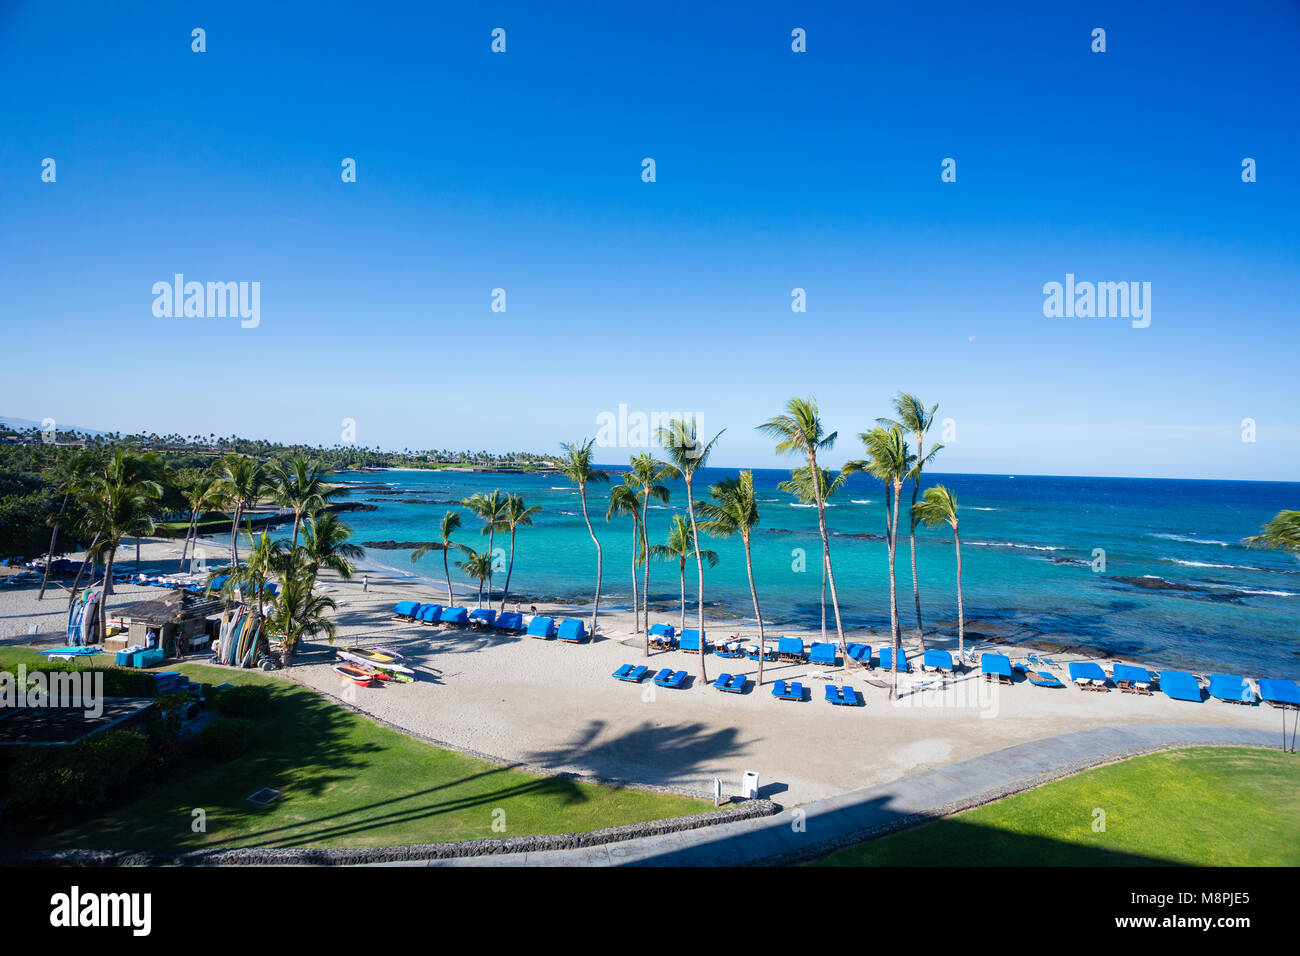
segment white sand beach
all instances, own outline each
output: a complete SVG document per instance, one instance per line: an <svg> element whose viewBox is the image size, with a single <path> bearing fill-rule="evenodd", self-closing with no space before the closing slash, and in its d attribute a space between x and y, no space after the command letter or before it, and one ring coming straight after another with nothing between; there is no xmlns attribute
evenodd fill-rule
<svg viewBox="0 0 1300 956"><path fill-rule="evenodd" d="M698 673L699 657L678 651L653 651L647 661L629 611L601 611L599 639L581 644L394 621L391 608L399 600L444 601L446 588L372 568L345 582L329 574L320 579L338 604L336 646L350 644L396 646L419 675L416 683L356 687L331 671L332 651L324 642L303 647L292 669L272 672L343 700L375 718L450 747L548 773L561 772L698 794L711 794L713 777L723 779L725 795L737 793L745 770L759 773L762 794L789 806L885 782L1028 741L1092 727L1133 724L1195 724L1277 729L1280 721L1271 707L1231 705L1211 699L1199 704L1136 694L1084 692L1070 685L1063 665L1079 656L1054 656L1064 689L991 685L971 670L925 690L920 685L929 676L899 674L900 698L890 702L887 671L787 663L764 665L765 687L755 686L756 662L707 657L708 675L744 673L752 678L744 695L724 694L693 679L680 691L618 682L609 675L624 662ZM35 585L0 588L0 643L62 645L68 592L54 587L40 603ZM147 541L142 548L142 568L174 569L179 554L175 541ZM861 693L865 707L835 707L822 700L826 680L851 684ZM811 691L803 703L772 698L771 681L800 679ZM709 637L757 637L756 629L713 620L705 613ZM156 588L117 586L109 610L158 594ZM589 618L589 609L537 606L540 613ZM849 638L879 647L887 638L858 632ZM955 650L955 639L930 637L928 645ZM134 547L120 551L120 567L133 567ZM820 634L791 632L809 642ZM1028 649L1011 648L1013 660Z"/></svg>

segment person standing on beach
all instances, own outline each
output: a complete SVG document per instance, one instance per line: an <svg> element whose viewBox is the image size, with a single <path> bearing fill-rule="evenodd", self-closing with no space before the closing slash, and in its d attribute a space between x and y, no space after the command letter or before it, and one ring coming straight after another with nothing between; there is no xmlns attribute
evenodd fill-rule
<svg viewBox="0 0 1300 956"><path fill-rule="evenodd" d="M368 575L363 575L363 593L368 591Z"/></svg>

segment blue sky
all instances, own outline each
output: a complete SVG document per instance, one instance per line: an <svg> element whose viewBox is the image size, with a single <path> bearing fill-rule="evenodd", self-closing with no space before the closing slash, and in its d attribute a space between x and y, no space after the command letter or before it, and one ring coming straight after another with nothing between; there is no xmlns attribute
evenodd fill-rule
<svg viewBox="0 0 1300 956"><path fill-rule="evenodd" d="M900 388L938 403L957 431L937 467L944 471L1294 479L1300 470L1295 353L1300 204L1300 4L1260 0L1231 5L1092 3L821 5L816 13L781 4L534 5L177 4L132 7L26 2L0 3L0 313L6 344L0 413L112 429L231 434L334 444L347 417L363 445L544 450L595 431L597 414L618 409L697 412L705 431L726 427L714 464L767 466L782 463L753 428L792 395L816 395L843 459ZM245 330L232 318L155 318L151 287L180 271L188 280L261 282L261 325ZM1125 318L1044 318L1042 286L1069 273L1082 280L1151 282L1151 326L1135 330ZM356 158L358 182L340 182L342 158ZM957 183L939 182L944 157L957 159ZM507 30L507 53L489 51L492 28ZM1258 182L1241 183L1242 158L1258 161ZM1107 52L1090 52L1092 28L1107 29ZM207 53L191 52L191 28L207 30ZM792 28L806 29L808 53L790 51ZM790 311L792 288L807 290L807 313ZM57 160L57 182L41 182L42 158ZM656 160L657 182L641 182L642 158ZM507 312L490 311L496 287L506 289ZM1241 441L1244 418L1256 421L1256 442Z"/></svg>

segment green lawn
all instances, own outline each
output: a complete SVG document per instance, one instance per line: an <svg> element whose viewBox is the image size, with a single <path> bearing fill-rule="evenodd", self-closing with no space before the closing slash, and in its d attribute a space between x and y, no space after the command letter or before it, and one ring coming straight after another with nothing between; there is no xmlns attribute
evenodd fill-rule
<svg viewBox="0 0 1300 956"><path fill-rule="evenodd" d="M273 689L276 710L260 725L255 746L244 756L171 783L119 809L42 840L37 848L103 848L360 847L583 831L712 810L711 801L534 776L414 740L336 706L311 691L256 672L187 664L167 668L207 683L268 683ZM29 665L41 658L27 649L0 648L0 668L13 670L21 659ZM244 799L265 786L285 792L284 800L260 809ZM192 833L192 810L206 810L207 833ZM494 813L505 822L504 831L493 830Z"/></svg>
<svg viewBox="0 0 1300 956"><path fill-rule="evenodd" d="M1152 754L1095 769L948 818L863 843L817 861L813 865L850 866L949 865L1117 865L1300 866L1300 757L1276 751L1228 747L1197 747ZM1105 832L1094 832L1094 812L1104 810Z"/></svg>

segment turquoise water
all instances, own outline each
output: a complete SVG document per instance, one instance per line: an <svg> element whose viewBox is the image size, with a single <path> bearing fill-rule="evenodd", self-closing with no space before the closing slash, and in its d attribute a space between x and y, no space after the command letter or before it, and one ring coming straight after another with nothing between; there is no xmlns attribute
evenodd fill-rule
<svg viewBox="0 0 1300 956"><path fill-rule="evenodd" d="M1300 563L1287 555L1244 548L1241 540L1282 509L1300 507L1300 484L935 474L924 485L942 481L960 500L964 595L968 633L1011 643L1075 646L1165 665L1266 676L1300 677ZM487 547L476 518L455 503L469 494L499 487L543 508L532 527L520 529L511 590L520 599L590 604L595 574L595 552L582 518L577 491L555 476L402 471L337 475L338 481L385 485L389 490L358 489L352 499L378 506L378 511L347 514L356 541L414 541L436 538L439 519L449 509L461 510L465 525L458 539L480 551ZM774 628L820 626L817 512L776 489L788 470L754 470L762 517L752 551L763 619ZM889 599L883 487L857 474L837 494L826 511L844 626L888 633ZM955 556L950 531L919 529L917 559L925 627L955 634ZM588 505L606 554L602 606L631 606L631 519L605 520L609 486L593 486ZM741 543L737 540L705 540L722 560L706 574L706 618L752 617ZM676 622L679 594L677 564L653 563L650 590L656 618ZM435 553L412 566L409 551L371 550L369 562L442 582L442 557ZM901 619L908 630L915 628L907 538L900 536L897 570ZM649 515L651 542L663 542L671 515L685 509L684 485L676 483L668 505L652 505ZM713 482L736 471L706 468L696 479L697 498ZM694 609L694 564L687 578L688 614ZM1105 550L1105 571L1094 571L1094 549ZM806 552L805 571L796 570L797 548ZM453 581L469 583L453 566Z"/></svg>

